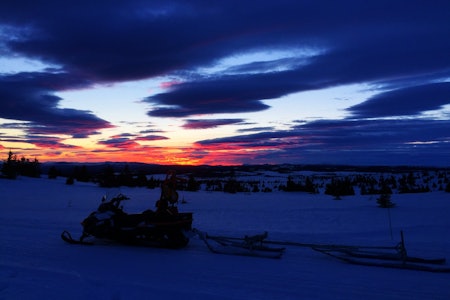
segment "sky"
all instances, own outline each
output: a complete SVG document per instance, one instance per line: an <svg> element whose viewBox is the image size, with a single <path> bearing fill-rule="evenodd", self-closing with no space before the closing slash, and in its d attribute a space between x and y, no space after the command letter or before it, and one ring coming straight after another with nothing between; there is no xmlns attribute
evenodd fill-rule
<svg viewBox="0 0 450 300"><path fill-rule="evenodd" d="M67 2L42 0L34 4L19 0L2 5L0 12L0 152L5 160L9 151L41 162L58 161L94 162L121 161L166 164L222 165L294 163L303 164L408 165L450 166L450 1L268 1L203 1L199 0L179 1L85 1Z"/></svg>

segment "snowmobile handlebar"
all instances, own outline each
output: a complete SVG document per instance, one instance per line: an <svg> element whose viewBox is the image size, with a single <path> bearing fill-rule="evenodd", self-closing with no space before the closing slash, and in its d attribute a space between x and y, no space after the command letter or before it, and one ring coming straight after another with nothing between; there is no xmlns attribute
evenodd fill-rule
<svg viewBox="0 0 450 300"><path fill-rule="evenodd" d="M106 197L105 195L102 199L102 203L99 206L98 210L100 211L104 211L112 209L121 209L119 208L121 201L130 199L130 198L120 193L115 197L114 197L110 200L106 202Z"/></svg>
<svg viewBox="0 0 450 300"><path fill-rule="evenodd" d="M125 200L129 200L130 198L120 193L118 195L110 200L110 203L115 205L117 207L119 206L121 201Z"/></svg>

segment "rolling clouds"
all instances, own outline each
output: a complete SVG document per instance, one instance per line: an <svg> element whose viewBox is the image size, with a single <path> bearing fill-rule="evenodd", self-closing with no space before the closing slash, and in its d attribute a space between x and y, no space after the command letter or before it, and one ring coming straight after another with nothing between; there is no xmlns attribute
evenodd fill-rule
<svg viewBox="0 0 450 300"><path fill-rule="evenodd" d="M86 87L88 83L67 74L41 73L36 72L34 73L20 73L12 75L6 75L0 76L0 98L2 109L0 113L1 118L31 122L29 129L30 133L55 134L66 134L75 137L85 137L94 133L99 129L111 127L108 122L97 117L92 112L64 108L64 109L58 107L58 102L62 99L54 94L58 90Z"/></svg>
<svg viewBox="0 0 450 300"><path fill-rule="evenodd" d="M203 129L214 128L219 126L237 124L241 123L245 120L241 119L224 119L202 120L198 120L188 119L184 125L183 126L184 129Z"/></svg>
<svg viewBox="0 0 450 300"><path fill-rule="evenodd" d="M450 82L442 82L440 83L432 83L425 85L419 85L381 93L376 95L364 102L349 108L348 110L358 117L366 117L364 118L379 117L406 116L413 116L427 111L440 109L445 105L449 104L450 94Z"/></svg>
<svg viewBox="0 0 450 300"><path fill-rule="evenodd" d="M75 138L91 137L115 125L89 110L61 108L59 92L92 88L99 84L109 84L167 76L175 81L156 94L142 96L142 102L148 105L147 118L174 118L183 121L180 130L217 128L226 125L245 125L246 121L242 114L270 111L272 100L296 93L354 84L365 84L373 89L374 95L346 108L349 117L338 120L321 120L298 124L291 120L289 129L277 129L269 124L250 134L244 128L227 137L196 141L189 153L206 163L213 163L216 155L223 155L223 162L293 162L300 163L329 161L325 151L332 151L335 163L353 162L351 153L374 158L370 163L394 163L410 155L430 158L425 164L437 163L436 158L445 159L449 147L450 61L450 3L446 1L408 1L261 1L257 3L250 1L133 1L117 3L106 1L78 1L72 4L55 1L40 1L40 5L27 5L18 1L9 4L0 11L0 54L6 58L22 57L43 62L50 67L39 71L0 73L0 118L24 122L25 136L65 135ZM159 135L114 136L97 141L102 146L121 148L140 148L139 141L160 141L168 139L163 133ZM42 145L33 138L28 138L29 144ZM383 160L383 153L392 153L392 158ZM235 119L220 114L239 114ZM262 58L257 53L272 53ZM433 117L426 114L434 110Z"/></svg>

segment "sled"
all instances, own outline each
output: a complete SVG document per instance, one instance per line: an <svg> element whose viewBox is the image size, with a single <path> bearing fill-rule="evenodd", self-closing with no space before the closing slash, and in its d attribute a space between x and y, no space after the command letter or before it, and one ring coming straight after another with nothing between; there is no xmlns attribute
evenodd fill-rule
<svg viewBox="0 0 450 300"><path fill-rule="evenodd" d="M259 235L247 236L240 238L220 236L212 236L204 232L194 229L193 232L197 234L211 252L219 254L259 257L270 258L280 258L284 252L285 248L283 247L271 247L264 245L264 239L268 236L267 232Z"/></svg>
<svg viewBox="0 0 450 300"><path fill-rule="evenodd" d="M270 258L280 258L284 252L287 246L291 246L309 248L313 250L351 264L389 268L393 268L413 270L433 272L450 272L450 267L445 265L447 259L443 258L427 258L412 256L408 255L405 245L403 233L401 231L401 240L396 246L365 246L330 244L304 243L291 241L275 241L267 240L268 235L265 231L262 235L246 236L242 238L226 236L214 236L204 232L194 229L194 231L206 245L211 252L221 254L237 255ZM270 245L277 245L285 247L274 247Z"/></svg>
<svg viewBox="0 0 450 300"><path fill-rule="evenodd" d="M405 245L403 232L401 230L401 241L394 247L366 247L362 246L348 247L328 247L323 245L311 247L314 250L329 256L351 264L369 266L403 269L433 272L450 272L450 267L444 265L447 259L443 258L426 258L411 256L408 255Z"/></svg>
<svg viewBox="0 0 450 300"><path fill-rule="evenodd" d="M358 252L339 249L331 249L311 248L314 250L348 263L358 265L391 268L403 269L433 272L450 272L450 267L442 265L445 263L445 258L433 258L431 259L405 256L407 257L399 257L395 259L395 255L387 256L383 253L377 254L373 252L370 256L362 255Z"/></svg>

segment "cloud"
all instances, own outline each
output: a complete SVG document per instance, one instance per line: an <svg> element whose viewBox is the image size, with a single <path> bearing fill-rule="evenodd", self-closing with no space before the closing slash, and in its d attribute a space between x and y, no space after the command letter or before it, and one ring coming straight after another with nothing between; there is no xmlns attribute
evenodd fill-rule
<svg viewBox="0 0 450 300"><path fill-rule="evenodd" d="M417 115L423 112L431 110L436 110L447 104L450 104L450 82L443 82L409 87L377 94L366 101L346 109L351 112L354 117L365 118L395 116L400 116Z"/></svg>
<svg viewBox="0 0 450 300"><path fill-rule="evenodd" d="M137 136L133 134L119 134L112 137L106 140L98 141L98 144L106 146L111 149L115 148L122 149L142 150L146 148L142 146L137 141L152 141L167 140L168 138L164 136L157 135L153 135Z"/></svg>
<svg viewBox="0 0 450 300"><path fill-rule="evenodd" d="M133 140L126 137L113 137L113 138L106 140L98 141L98 144L101 145L108 146L106 147L110 148L129 149L138 148L140 145L136 142Z"/></svg>
<svg viewBox="0 0 450 300"><path fill-rule="evenodd" d="M147 134L152 133L150 134L157 133L162 133L165 131L158 129L145 129L147 130L143 130L138 133L143 134Z"/></svg>
<svg viewBox="0 0 450 300"><path fill-rule="evenodd" d="M26 142L34 145L37 147L46 148L50 149L73 150L82 149L82 147L74 145L65 144L62 139L53 137L43 136L31 136L26 139Z"/></svg>
<svg viewBox="0 0 450 300"><path fill-rule="evenodd" d="M255 127L251 128L241 128L236 131L242 133L249 132L254 132L269 131L273 131L276 129L273 127Z"/></svg>
<svg viewBox="0 0 450 300"><path fill-rule="evenodd" d="M26 127L28 132L34 134L68 134L75 138L81 138L97 133L98 130L113 127L108 122L97 117L88 111L63 108L58 108L58 102L63 100L54 94L57 90L74 89L89 86L90 83L84 80L65 73L34 73L20 73L12 75L6 75L0 76L0 105L2 108L0 111L0 117L6 119L27 121Z"/></svg>
<svg viewBox="0 0 450 300"><path fill-rule="evenodd" d="M6 136L0 140L4 142L23 143L27 143L32 144L39 148L42 147L48 149L63 149L70 150L81 149L81 147L67 144L63 143L64 139L57 137L52 136L32 135L32 134L24 137L10 136Z"/></svg>
<svg viewBox="0 0 450 300"><path fill-rule="evenodd" d="M207 78L203 81L199 81L178 84L172 90L149 97L144 101L159 104L161 107L154 109L148 113L150 116L167 117L185 117L195 115L226 113L249 112L265 110L269 106L260 102L262 95L257 87L250 88L251 82L242 83L242 79L232 77L229 77L212 80Z"/></svg>
<svg viewBox="0 0 450 300"><path fill-rule="evenodd" d="M323 120L306 123L295 126L290 130L265 132L197 141L197 145L200 149L204 149L213 155L215 151L220 151L224 149L231 151L246 151L249 155L246 159L270 162L280 160L293 163L334 163L338 162L342 164L369 164L374 163L399 164L411 162L411 157L415 157L417 164L430 164L429 154L432 153L436 165L442 164L446 159L447 154L450 149L450 120L407 119L399 120Z"/></svg>
<svg viewBox="0 0 450 300"><path fill-rule="evenodd" d="M154 2L130 1L115 4L84 1L62 7L56 1L43 1L40 14L35 14L33 8L22 5L8 5L0 14L4 26L15 28L17 33L4 42L3 52L35 58L59 66L67 72L97 83L126 81L170 74L184 74L184 84L178 84L170 91L146 99L159 106L149 111L149 116L170 117L183 117L202 114L254 112L269 108L260 100L276 98L290 93L339 85L364 82L383 82L387 85L390 80L434 73L440 78L450 73L450 41L444 37L450 35L448 24L450 4L442 0L430 5L426 3L410 3L406 12L403 4L386 1L367 2L345 1L339 3L291 1L265 1L256 7L250 2L229 1L225 3L205 5L200 1L188 1ZM231 56L261 51L272 52L280 49L293 51L288 57L237 64L206 78L197 72L199 68L212 67L220 60ZM305 48L317 49L316 54L305 55Z"/></svg>
<svg viewBox="0 0 450 300"><path fill-rule="evenodd" d="M158 135L144 135L146 136L141 136L136 138L135 140L138 141L151 141L166 140L170 138L164 136Z"/></svg>
<svg viewBox="0 0 450 300"><path fill-rule="evenodd" d="M225 125L229 125L238 124L244 122L244 120L242 119L210 119L206 120L192 119L188 119L184 125L182 127L185 129L204 129L213 128Z"/></svg>

